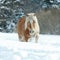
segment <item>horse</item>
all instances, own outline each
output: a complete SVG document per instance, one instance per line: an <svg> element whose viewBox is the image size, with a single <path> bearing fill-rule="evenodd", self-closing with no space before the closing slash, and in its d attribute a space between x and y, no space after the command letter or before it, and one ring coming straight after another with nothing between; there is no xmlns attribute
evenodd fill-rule
<svg viewBox="0 0 60 60"><path fill-rule="evenodd" d="M29 39L33 37L35 37L35 42L37 42L39 37L40 30L37 18L34 13L30 13L28 14L25 16L24 16L18 20L17 27L17 31L19 38L20 41L24 42L28 42Z"/></svg>

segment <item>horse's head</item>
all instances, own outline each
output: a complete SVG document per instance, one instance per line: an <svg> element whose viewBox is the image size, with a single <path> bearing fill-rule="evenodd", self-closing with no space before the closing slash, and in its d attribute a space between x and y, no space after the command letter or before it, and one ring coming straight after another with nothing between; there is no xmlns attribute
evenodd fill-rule
<svg viewBox="0 0 60 60"><path fill-rule="evenodd" d="M25 25L25 29L28 29L29 30L29 34L32 35L36 34L35 33L35 27L37 20L36 15L35 17L34 13L32 13L28 14L28 16L26 18Z"/></svg>

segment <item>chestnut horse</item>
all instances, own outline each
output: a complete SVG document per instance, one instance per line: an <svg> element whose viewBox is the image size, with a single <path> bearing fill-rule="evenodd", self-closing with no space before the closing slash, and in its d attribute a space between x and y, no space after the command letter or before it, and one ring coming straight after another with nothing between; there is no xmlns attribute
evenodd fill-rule
<svg viewBox="0 0 60 60"><path fill-rule="evenodd" d="M31 13L26 16L22 16L24 17L20 18L17 24L17 30L20 41L24 42L28 42L29 38L34 37L35 37L35 41L37 42L39 34L39 27L38 23L37 18L34 14L35 13Z"/></svg>

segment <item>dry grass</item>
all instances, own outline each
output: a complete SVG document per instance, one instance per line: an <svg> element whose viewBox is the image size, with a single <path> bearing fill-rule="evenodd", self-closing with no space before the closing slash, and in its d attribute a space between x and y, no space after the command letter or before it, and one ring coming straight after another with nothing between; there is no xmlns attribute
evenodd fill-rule
<svg viewBox="0 0 60 60"><path fill-rule="evenodd" d="M41 32L41 33L46 34L60 34L60 9L50 9L46 11L42 10L42 11L36 13L37 17L38 17L39 23L41 30L40 28Z"/></svg>

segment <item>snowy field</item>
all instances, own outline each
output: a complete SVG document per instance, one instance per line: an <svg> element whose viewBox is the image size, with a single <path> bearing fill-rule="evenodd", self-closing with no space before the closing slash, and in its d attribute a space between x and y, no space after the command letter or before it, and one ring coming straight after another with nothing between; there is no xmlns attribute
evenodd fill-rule
<svg viewBox="0 0 60 60"><path fill-rule="evenodd" d="M25 42L19 42L19 41L17 33L0 33L0 60L60 60L60 36L58 35L42 35L42 33L39 37L39 39L38 43L34 43L34 39L32 39L33 41L27 43Z"/></svg>

